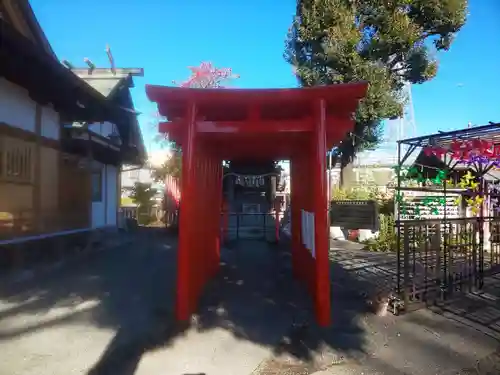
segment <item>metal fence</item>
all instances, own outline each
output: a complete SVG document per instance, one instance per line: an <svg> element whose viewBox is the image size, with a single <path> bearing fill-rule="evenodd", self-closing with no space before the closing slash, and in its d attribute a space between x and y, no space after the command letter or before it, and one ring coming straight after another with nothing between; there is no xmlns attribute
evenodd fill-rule
<svg viewBox="0 0 500 375"><path fill-rule="evenodd" d="M225 236L226 240L231 241L245 239L265 240L270 241L276 241L276 212L266 213L232 213L223 213L221 226L225 231ZM280 222L283 218L283 213L279 211L278 216Z"/></svg>
<svg viewBox="0 0 500 375"><path fill-rule="evenodd" d="M458 218L445 220L436 219L424 220L411 220L400 222L398 228L400 241L398 245L397 276L396 289L398 299L397 303L403 306L404 312L418 307L419 304L437 303L447 299L458 293L482 289L485 276L495 273L500 272L500 243L496 233L500 233L500 218Z"/></svg>

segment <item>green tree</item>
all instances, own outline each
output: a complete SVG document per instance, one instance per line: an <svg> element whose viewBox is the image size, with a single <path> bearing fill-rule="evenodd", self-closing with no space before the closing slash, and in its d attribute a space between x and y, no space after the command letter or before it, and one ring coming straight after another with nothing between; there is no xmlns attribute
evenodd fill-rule
<svg viewBox="0 0 500 375"><path fill-rule="evenodd" d="M342 167L348 164L357 152L376 147L382 135L381 124L384 119L397 117L402 114L405 98L401 96L404 83L420 84L436 77L438 63L434 56L436 51L448 51L456 34L466 22L468 0L298 0L295 19L290 29L286 43L285 58L293 66L300 85L307 86L365 81L369 82L368 92L355 114L355 125L352 133L347 136L339 146L339 155Z"/></svg>
<svg viewBox="0 0 500 375"><path fill-rule="evenodd" d="M223 83L229 81L239 78L239 75L234 74L231 68L218 68L209 62L202 62L199 66L193 67L188 67L191 72L190 77L181 83L173 82L180 87L189 88L200 88L204 89L215 88L222 88ZM164 145L172 150L172 156L163 163L162 166L153 171L153 178L157 181L164 181L166 176L169 175L177 178L181 178L182 168L182 152L180 147L166 138L164 134L159 134L156 141ZM157 115L154 117L158 120L162 116ZM157 126L156 120L154 125Z"/></svg>
<svg viewBox="0 0 500 375"><path fill-rule="evenodd" d="M137 206L138 222L145 225L150 223L151 219L151 214L152 208L154 204L154 198L157 192L157 190L153 188L151 184L149 183L136 182L133 187L131 191L130 197Z"/></svg>
<svg viewBox="0 0 500 375"><path fill-rule="evenodd" d="M153 179L158 182L164 182L166 176L171 176L177 178L181 178L182 168L182 153L180 148L173 144L169 147L172 152L170 157L159 167L152 171Z"/></svg>
<svg viewBox="0 0 500 375"><path fill-rule="evenodd" d="M130 197L134 203L138 205L138 207L151 207L154 203L153 199L158 191L152 187L151 183L136 182L133 187L131 191Z"/></svg>

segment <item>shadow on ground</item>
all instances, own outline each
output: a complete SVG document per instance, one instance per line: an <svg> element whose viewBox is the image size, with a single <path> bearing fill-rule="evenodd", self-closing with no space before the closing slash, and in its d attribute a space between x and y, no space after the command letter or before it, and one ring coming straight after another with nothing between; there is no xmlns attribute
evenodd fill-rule
<svg viewBox="0 0 500 375"><path fill-rule="evenodd" d="M143 353L169 345L176 336L181 335L189 328L204 333L218 328L230 332L238 339L248 341L272 349L272 358L255 373L264 374L286 373L291 375L308 374L343 361L346 353L363 352L364 333L356 320L369 310L361 298L344 299L342 306L337 306L333 315L334 325L328 329L321 329L315 325L310 299L301 285L297 284L291 276L289 254L284 248L265 244L259 241L245 241L222 251L220 273L208 286L200 301L200 307L190 327L166 324L165 316L171 313L171 306L164 306L153 330L132 341L125 339L130 336L130 325L122 326L98 363L94 366L89 375L111 374L117 371L126 375L133 373Z"/></svg>
<svg viewBox="0 0 500 375"><path fill-rule="evenodd" d="M266 246L261 242L241 242L238 246L223 251L219 276L208 286L201 300L196 322L189 327L173 323L172 314L175 286L175 239L154 228L146 233L138 233L140 239L128 248L110 253L90 255L85 262L57 272L43 279L0 288L0 299L4 305L0 312L0 343L62 324L88 324L116 330L116 334L99 360L88 373L89 375L112 374L133 375L144 353L170 345L173 339L190 329L203 332L218 328L232 332L235 337L269 348L278 356L285 355L309 366L317 355L323 353L325 347L335 348L335 352L344 353L363 350L363 332L356 322L358 315L366 312L366 307L361 300L345 300L341 306L336 306L333 319L335 325L327 330L317 329L311 311L311 303L303 288L292 279L288 257L281 247ZM21 325L16 323L15 316L26 316ZM327 358L329 362L341 361L343 353L336 358ZM45 319L34 318L43 315Z"/></svg>
<svg viewBox="0 0 500 375"><path fill-rule="evenodd" d="M0 345L16 338L63 324L85 324L114 330L115 334L95 365L87 364L88 375L132 375L136 373L143 354L171 346L176 339L189 331L206 332L217 329L223 329L242 341L248 341L270 349L271 355L255 370L254 374L269 375L284 373L291 375L306 375L322 369L341 364L349 358L364 358L373 354L367 351L369 334L363 321L371 312L363 295L352 290L371 290L371 282L363 279L339 260L332 263L333 289L333 326L327 329L321 329L315 325L310 300L302 286L297 284L291 276L290 260L286 247L265 245L261 242L242 242L230 249L225 249L221 257L221 272L209 285L200 302L199 312L190 327L175 324L172 318L175 288L176 240L158 228L138 232L135 244L118 251L91 255L87 261L59 271L44 279L0 288ZM386 374L391 374L391 364L380 364ZM15 320L15 316L26 316L19 325Z"/></svg>
<svg viewBox="0 0 500 375"><path fill-rule="evenodd" d="M397 264L396 253L380 253L363 251L359 244L332 240L330 256L337 267L332 269L331 275L333 287L341 285L346 286L346 280L350 280L350 290L362 290L366 293L377 294L375 293L387 294L395 289L397 281ZM440 300L428 306L432 311L464 325L480 331L487 335L500 340L500 274L484 277L484 286L480 291L467 293L458 291L452 296L446 300ZM347 252L346 247L351 247Z"/></svg>
<svg viewBox="0 0 500 375"><path fill-rule="evenodd" d="M484 287L479 291L456 296L449 300L441 302L431 307L431 310L450 319L484 333L500 341L500 275L487 276L484 280Z"/></svg>

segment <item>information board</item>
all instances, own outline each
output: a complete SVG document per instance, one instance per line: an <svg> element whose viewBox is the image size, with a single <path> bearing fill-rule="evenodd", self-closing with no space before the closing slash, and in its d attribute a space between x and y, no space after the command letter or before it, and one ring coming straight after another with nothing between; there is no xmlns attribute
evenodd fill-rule
<svg viewBox="0 0 500 375"><path fill-rule="evenodd" d="M340 227L346 229L366 229L374 231L379 231L379 221L378 208L376 202L372 200L333 200L331 204L330 215L330 226Z"/></svg>

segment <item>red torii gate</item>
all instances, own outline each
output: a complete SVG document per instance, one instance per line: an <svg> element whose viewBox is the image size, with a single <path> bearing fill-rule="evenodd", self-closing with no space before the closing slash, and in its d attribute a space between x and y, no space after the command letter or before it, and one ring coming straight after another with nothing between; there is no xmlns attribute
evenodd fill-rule
<svg viewBox="0 0 500 375"><path fill-rule="evenodd" d="M180 217L177 274L176 316L179 321L187 321L196 310L197 302L205 284L219 269L220 216L222 200L222 160L291 160L292 260L294 276L304 282L313 298L318 325L328 326L331 322L328 227L326 169L326 153L353 128L352 114L356 110L359 100L366 95L367 83L356 83L306 88L282 89L199 89L146 85L148 99L158 104L159 113L171 121L159 124L159 130L182 147L182 173L181 190L182 208Z"/></svg>

